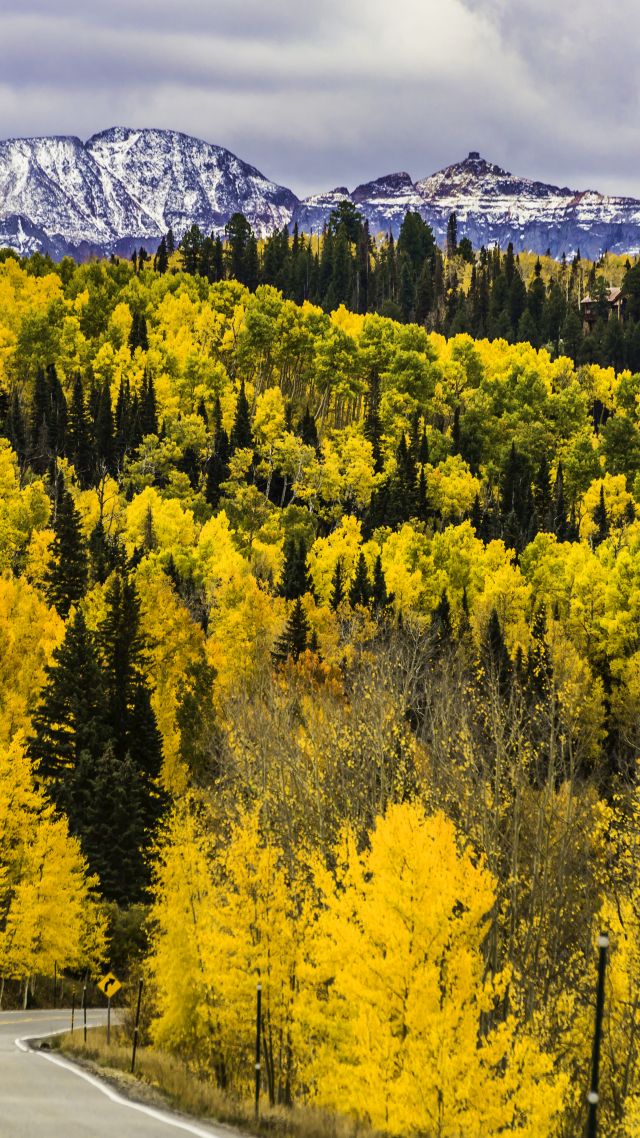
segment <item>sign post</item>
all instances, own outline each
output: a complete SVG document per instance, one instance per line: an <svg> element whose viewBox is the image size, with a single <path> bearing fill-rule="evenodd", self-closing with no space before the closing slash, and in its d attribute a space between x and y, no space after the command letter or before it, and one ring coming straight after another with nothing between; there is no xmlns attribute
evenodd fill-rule
<svg viewBox="0 0 640 1138"><path fill-rule="evenodd" d="M131 1072L133 1074L135 1070L135 1064L138 1040L139 1026L143 985L142 977L139 981L136 1016L133 1037Z"/></svg>
<svg viewBox="0 0 640 1138"><path fill-rule="evenodd" d="M113 972L109 972L99 980L97 985L101 992L106 996L107 1002L107 1045L110 1045L111 1031L111 999L122 987L121 983Z"/></svg>
<svg viewBox="0 0 640 1138"><path fill-rule="evenodd" d="M75 986L72 991L71 1019L71 1033L75 1032L74 1031L75 1007L75 1001L76 999Z"/></svg>

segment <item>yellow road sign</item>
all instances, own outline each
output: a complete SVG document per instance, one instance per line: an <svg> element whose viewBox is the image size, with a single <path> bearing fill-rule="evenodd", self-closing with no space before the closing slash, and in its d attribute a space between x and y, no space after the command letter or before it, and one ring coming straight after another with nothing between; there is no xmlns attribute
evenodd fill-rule
<svg viewBox="0 0 640 1138"><path fill-rule="evenodd" d="M111 998L121 989L122 985L113 972L110 972L104 976L99 980L97 985L104 995Z"/></svg>

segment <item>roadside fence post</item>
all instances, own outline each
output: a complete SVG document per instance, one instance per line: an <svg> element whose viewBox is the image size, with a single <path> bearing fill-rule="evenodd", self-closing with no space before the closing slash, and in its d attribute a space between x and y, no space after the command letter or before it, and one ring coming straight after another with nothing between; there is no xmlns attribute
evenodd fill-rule
<svg viewBox="0 0 640 1138"><path fill-rule="evenodd" d="M143 987L143 980L141 977L139 981L136 1016L133 1037L131 1069L131 1073L133 1074L135 1070L135 1065L138 1040L142 993Z"/></svg>

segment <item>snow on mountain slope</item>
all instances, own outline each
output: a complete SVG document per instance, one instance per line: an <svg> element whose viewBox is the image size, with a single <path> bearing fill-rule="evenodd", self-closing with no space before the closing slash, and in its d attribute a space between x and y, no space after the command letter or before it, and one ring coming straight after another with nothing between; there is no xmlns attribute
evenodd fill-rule
<svg viewBox="0 0 640 1138"><path fill-rule="evenodd" d="M595 257L607 249L613 252L633 252L640 248L640 202L630 198L610 197L591 191L582 192L516 177L472 152L468 158L418 182L416 187L424 201L423 213L440 239L444 237L448 217L455 211L458 219L458 232L469 237L474 246L498 244L504 248L511 240L517 250L528 249L542 253L549 249L554 256L579 250L586 256Z"/></svg>
<svg viewBox="0 0 640 1138"><path fill-rule="evenodd" d="M257 170L238 159L226 149L174 131L132 129L116 127L93 136L86 145L87 151L107 174L118 179L153 218L160 230L164 232L171 226L179 235L195 223L205 232L221 230L234 212L242 211L260 236L288 224L299 201L292 192L269 181Z"/></svg>
<svg viewBox="0 0 640 1138"><path fill-rule="evenodd" d="M102 249L122 236L159 236L161 231L140 205L127 192L124 185L96 163L78 138L65 137L8 140L0 143L0 220L14 216L22 216L48 236L70 246L93 245Z"/></svg>
<svg viewBox="0 0 640 1138"><path fill-rule="evenodd" d="M474 154L414 184L408 173L394 173L359 186L351 194L345 186L300 201L290 190L274 183L223 148L174 131L115 127L92 137L87 143L72 137L17 139L0 142L0 243L24 254L38 249L59 258L68 253L79 257L116 252L127 256L137 244L153 249L170 226L178 238L195 222L204 232L221 232L233 213L241 210L261 237L296 221L302 230L319 232L341 200L348 199L363 213L373 234L390 231L397 236L407 210L416 210L431 224L438 240L443 243L449 214L457 212L459 236L468 235L474 246L513 243L515 248L569 255L579 248L583 255L594 258L606 250L627 253L640 251L640 200L572 190L516 177Z"/></svg>

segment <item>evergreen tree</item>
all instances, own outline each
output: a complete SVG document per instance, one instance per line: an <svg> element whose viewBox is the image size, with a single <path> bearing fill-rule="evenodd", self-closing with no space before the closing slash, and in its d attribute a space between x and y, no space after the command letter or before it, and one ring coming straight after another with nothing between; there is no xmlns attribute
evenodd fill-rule
<svg viewBox="0 0 640 1138"><path fill-rule="evenodd" d="M373 608L376 612L381 613L385 610L390 602L388 594L380 555L378 555L374 564L373 580L371 598Z"/></svg>
<svg viewBox="0 0 640 1138"><path fill-rule="evenodd" d="M140 601L134 584L124 573L115 573L108 583L105 595L107 611L98 631L98 638L108 701L111 729L116 757L122 760L128 752L138 767L151 779L156 779L160 772L162 758L160 737L150 705L150 695L146 679L147 647L141 628Z"/></svg>
<svg viewBox="0 0 640 1138"><path fill-rule="evenodd" d="M315 419L307 405L298 427L298 433L304 444L313 447L318 453L319 447L319 439Z"/></svg>
<svg viewBox="0 0 640 1138"><path fill-rule="evenodd" d="M253 447L253 439L248 401L245 392L244 380L242 380L240 386L236 407L235 419L230 438L231 451Z"/></svg>
<svg viewBox="0 0 640 1138"><path fill-rule="evenodd" d="M335 611L340 607L345 597L345 577L342 559L338 557L333 574L330 599L330 607Z"/></svg>
<svg viewBox="0 0 640 1138"><path fill-rule="evenodd" d="M92 479L93 456L89 430L89 426L85 404L83 384L80 375L76 375L74 380L72 398L69 414L67 441L67 454L73 464L77 479L82 489L86 489L91 485Z"/></svg>
<svg viewBox="0 0 640 1138"><path fill-rule="evenodd" d="M146 900L150 874L147 852L154 839L157 825L165 801L159 793L152 800L138 770L129 753L122 759L118 759L112 744L108 744L97 760L83 752L67 791L65 806L71 832L78 836L91 871L99 877L102 896L124 908ZM155 821L149 817L151 813L155 815Z"/></svg>
<svg viewBox="0 0 640 1138"><path fill-rule="evenodd" d="M550 531L553 527L553 498L549 466L546 458L543 454L536 476L534 488L534 499L539 529Z"/></svg>
<svg viewBox="0 0 640 1138"><path fill-rule="evenodd" d="M436 646L440 649L451 643L453 635L453 630L451 618L451 611L447 591L443 590L440 600L434 611L431 626Z"/></svg>
<svg viewBox="0 0 640 1138"><path fill-rule="evenodd" d="M70 493L64 486L62 475L58 475L56 482L57 504L53 526L54 534L50 560L44 575L45 592L49 603L54 606L65 620L72 606L78 604L85 594L88 581L88 561L86 545L82 531L80 517Z"/></svg>
<svg viewBox="0 0 640 1138"><path fill-rule="evenodd" d="M303 537L297 539L292 535L285 541L285 560L282 573L282 578L278 594L289 600L294 600L312 591L312 582L307 566L307 552L306 543Z"/></svg>
<svg viewBox="0 0 640 1138"><path fill-rule="evenodd" d="M361 550L356 566L355 574L350 587L349 596L349 602L352 607L360 606L367 607L371 598L371 585L364 555Z"/></svg>
<svg viewBox="0 0 640 1138"><path fill-rule="evenodd" d="M569 523L564 493L564 479L562 463L559 461L557 469L554 487L553 502L552 531L556 536L559 542L569 540Z"/></svg>
<svg viewBox="0 0 640 1138"><path fill-rule="evenodd" d="M149 435L158 435L158 421L155 388L152 376L145 369L143 380L141 396L139 407L139 426L141 437Z"/></svg>
<svg viewBox="0 0 640 1138"><path fill-rule="evenodd" d="M205 494L206 500L211 507L216 508L220 501L222 484L228 480L230 472L229 463L231 450L228 436L222 425L222 415L219 397L216 397L216 401L214 406L213 419L215 433L213 452L208 461L206 473Z"/></svg>
<svg viewBox="0 0 640 1138"><path fill-rule="evenodd" d="M484 648L485 662L490 674L496 681L500 695L505 699L509 696L512 672L511 660L505 643L497 612L493 608L489 621L485 637Z"/></svg>
<svg viewBox="0 0 640 1138"><path fill-rule="evenodd" d="M310 627L299 596L293 606L283 633L276 643L272 652L274 663L284 663L290 657L296 662L306 650L309 642Z"/></svg>
<svg viewBox="0 0 640 1138"><path fill-rule="evenodd" d="M163 237L158 247L154 260L154 268L158 273L162 274L166 273L169 265L168 253L166 239Z"/></svg>
<svg viewBox="0 0 640 1138"><path fill-rule="evenodd" d="M94 469L97 478L103 473L114 473L114 427L109 382L104 381L97 400L93 428L95 444Z"/></svg>
<svg viewBox="0 0 640 1138"><path fill-rule="evenodd" d="M63 641L53 652L52 663L45 668L45 683L39 704L32 718L33 734L29 741L29 752L38 773L46 782L49 795L59 808L65 808L69 781L83 752L95 760L102 752L108 741L109 735L106 697L94 638L87 628L82 612L78 608L66 629Z"/></svg>
<svg viewBox="0 0 640 1138"><path fill-rule="evenodd" d="M129 345L132 356L138 348L146 352L149 346L148 341L146 316L143 312L134 311L132 315L132 323L129 335Z"/></svg>

